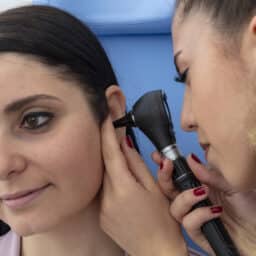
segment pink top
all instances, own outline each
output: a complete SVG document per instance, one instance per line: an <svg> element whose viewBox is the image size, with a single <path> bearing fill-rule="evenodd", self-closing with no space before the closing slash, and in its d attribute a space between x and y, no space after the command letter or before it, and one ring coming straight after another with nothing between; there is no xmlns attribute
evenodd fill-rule
<svg viewBox="0 0 256 256"><path fill-rule="evenodd" d="M15 232L11 231L8 232L8 233L2 236L0 236L0 255L9 256L20 256L21 238ZM189 249L189 255L192 256L202 256L204 255L190 248Z"/></svg>

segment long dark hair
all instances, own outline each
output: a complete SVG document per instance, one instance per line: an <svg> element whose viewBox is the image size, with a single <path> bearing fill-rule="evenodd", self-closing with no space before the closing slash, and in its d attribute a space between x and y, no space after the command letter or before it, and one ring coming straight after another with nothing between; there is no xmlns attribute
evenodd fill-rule
<svg viewBox="0 0 256 256"><path fill-rule="evenodd" d="M8 10L0 14L0 52L15 52L21 54L30 55L37 60L47 65L56 70L62 79L76 80L86 96L93 112L100 126L108 115L109 111L105 95L105 91L108 86L118 83L110 62L104 50L96 37L85 24L73 16L66 12L52 7L51 6L26 6ZM8 225L0 221L0 236L9 231ZM134 140L134 145L138 151L138 147L132 129L127 129L126 133Z"/></svg>

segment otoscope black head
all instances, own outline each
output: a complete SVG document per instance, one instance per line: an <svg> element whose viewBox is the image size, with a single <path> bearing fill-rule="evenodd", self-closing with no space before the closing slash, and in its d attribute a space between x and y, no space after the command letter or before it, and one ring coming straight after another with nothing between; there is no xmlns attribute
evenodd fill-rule
<svg viewBox="0 0 256 256"><path fill-rule="evenodd" d="M131 111L122 118L114 122L115 128L124 126L137 127L150 139L157 148L160 151L168 146L176 143L171 117L165 93L161 89L156 91L152 91L145 94L135 103Z"/></svg>

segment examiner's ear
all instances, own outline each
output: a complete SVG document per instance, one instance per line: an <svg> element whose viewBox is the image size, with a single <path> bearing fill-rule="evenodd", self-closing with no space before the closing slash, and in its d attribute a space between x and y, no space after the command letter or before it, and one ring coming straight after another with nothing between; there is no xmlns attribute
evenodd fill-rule
<svg viewBox="0 0 256 256"><path fill-rule="evenodd" d="M110 115L113 121L114 121L124 116L125 115L126 107L126 100L124 95L122 91L119 86L115 85L111 85L106 89L105 94L107 101L109 107ZM120 128L115 131L117 131L117 135L119 139L122 139L125 135L126 128Z"/></svg>

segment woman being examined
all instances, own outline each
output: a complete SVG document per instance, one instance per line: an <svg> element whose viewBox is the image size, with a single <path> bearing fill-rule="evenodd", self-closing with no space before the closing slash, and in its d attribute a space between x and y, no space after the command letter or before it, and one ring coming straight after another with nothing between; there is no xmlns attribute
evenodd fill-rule
<svg viewBox="0 0 256 256"><path fill-rule="evenodd" d="M125 242L117 236L114 241L105 233L106 225L106 211L109 202L103 194L114 192L106 185L102 191L102 180L107 185L108 177L104 175L105 169L102 154L101 128L104 121L117 119L125 114L125 98L117 83L114 73L106 55L96 38L84 24L67 13L51 7L29 6L10 10L0 14L0 187L0 217L2 221L0 243L0 255L11 256L124 256L127 247L129 255L143 256L168 255L187 255L187 250L182 235L179 224L169 216L169 203L141 160L140 171L143 176L139 183L134 172L130 171L129 176L132 186L126 189L126 182L121 176L116 183L122 194L135 193L133 209L129 205L122 209L123 213L128 213L132 221L124 220L129 226L125 231L127 235ZM133 132L124 128L113 133L115 140L125 150L129 150L132 143ZM131 236L137 240L131 247L129 240ZM165 247L158 249L161 241L166 242ZM109 217L118 220L118 216L113 215ZM145 230L150 236L144 236Z"/></svg>

